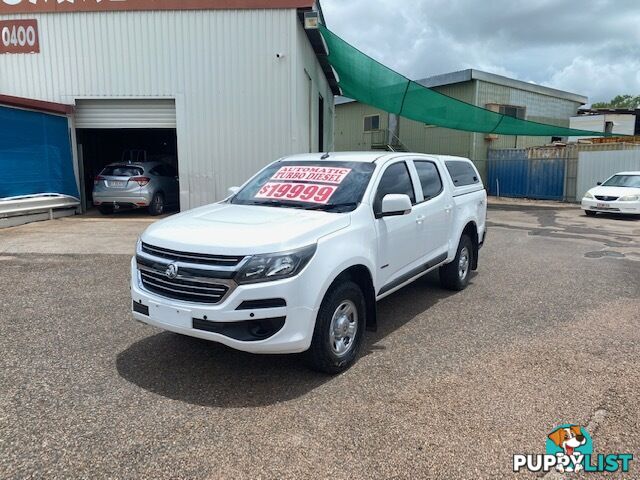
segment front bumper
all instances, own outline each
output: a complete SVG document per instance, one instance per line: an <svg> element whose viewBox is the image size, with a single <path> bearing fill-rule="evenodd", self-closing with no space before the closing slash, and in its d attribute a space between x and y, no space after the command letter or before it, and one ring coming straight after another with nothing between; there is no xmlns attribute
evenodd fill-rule
<svg viewBox="0 0 640 480"><path fill-rule="evenodd" d="M252 353L265 354L278 354L299 353L307 350L310 345L318 309L300 304L300 286L305 284L299 277L274 282L237 286L220 304L210 305L179 301L163 297L148 291L142 285L134 256L131 262L131 276L132 314L139 321L169 331L221 343L235 349ZM226 332L234 330L219 327L230 326L266 320L275 321L284 318L284 325L275 334L263 340L244 341L233 338ZM286 300L286 306L274 308L258 308L237 310L241 303L275 298ZM202 329L202 324L208 322L216 327L206 331ZM214 333L222 330L226 333ZM140 312L148 311L148 315ZM135 304L137 311L133 310Z"/></svg>
<svg viewBox="0 0 640 480"><path fill-rule="evenodd" d="M608 202L595 199L589 199L583 198L581 204L582 210L586 210L605 213L639 214L640 214L640 202L626 202L614 201Z"/></svg>

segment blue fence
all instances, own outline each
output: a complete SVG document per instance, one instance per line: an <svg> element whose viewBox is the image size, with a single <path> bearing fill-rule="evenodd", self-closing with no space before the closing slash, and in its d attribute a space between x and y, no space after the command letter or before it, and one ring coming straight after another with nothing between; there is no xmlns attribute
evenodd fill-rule
<svg viewBox="0 0 640 480"><path fill-rule="evenodd" d="M59 116L4 107L0 107L0 198L41 193L58 193L79 197L75 179L67 118Z"/></svg>
<svg viewBox="0 0 640 480"><path fill-rule="evenodd" d="M507 197L519 197L537 199L563 200L564 196L565 172L565 159L559 158L537 159L529 159L526 150L490 150L488 157L488 188L489 194Z"/></svg>

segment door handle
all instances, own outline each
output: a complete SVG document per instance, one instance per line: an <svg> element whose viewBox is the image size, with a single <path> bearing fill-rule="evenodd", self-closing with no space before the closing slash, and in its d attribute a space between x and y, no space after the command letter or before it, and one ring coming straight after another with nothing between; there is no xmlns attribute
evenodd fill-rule
<svg viewBox="0 0 640 480"><path fill-rule="evenodd" d="M424 216L418 216L416 219L416 223L419 225L423 224L426 217Z"/></svg>

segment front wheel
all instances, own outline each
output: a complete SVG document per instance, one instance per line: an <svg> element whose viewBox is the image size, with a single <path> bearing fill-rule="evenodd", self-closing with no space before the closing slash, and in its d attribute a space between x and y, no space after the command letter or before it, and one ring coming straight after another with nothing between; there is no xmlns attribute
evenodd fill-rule
<svg viewBox="0 0 640 480"><path fill-rule="evenodd" d="M468 285L470 278L470 274L473 263L474 250L472 241L467 235L463 235L460 240L456 256L452 262L440 268L439 273L441 285L445 288L450 290L459 291L464 290Z"/></svg>
<svg viewBox="0 0 640 480"><path fill-rule="evenodd" d="M330 374L335 374L343 372L355 362L365 330L366 318L365 298L359 286L351 281L346 281L333 286L326 295L319 310L310 349L306 352L307 362L312 369Z"/></svg>

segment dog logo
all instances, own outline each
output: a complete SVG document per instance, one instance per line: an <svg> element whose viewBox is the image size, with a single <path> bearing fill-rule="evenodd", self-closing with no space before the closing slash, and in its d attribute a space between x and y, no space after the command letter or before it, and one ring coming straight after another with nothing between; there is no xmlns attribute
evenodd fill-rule
<svg viewBox="0 0 640 480"><path fill-rule="evenodd" d="M171 280L175 279L178 275L179 269L177 265L178 264L173 263L168 266L166 271L165 272L166 277Z"/></svg>
<svg viewBox="0 0 640 480"><path fill-rule="evenodd" d="M573 424L564 424L556 427L546 436L546 453L518 453L513 456L513 472L525 471L537 473L547 473L554 469L560 472L580 472L589 473L618 472L628 473L633 459L633 454L627 453L601 453L595 454L591 437L586 428Z"/></svg>
<svg viewBox="0 0 640 480"><path fill-rule="evenodd" d="M548 435L547 440L547 454L555 455L562 454L572 460L569 465L565 467L561 462L556 467L557 471L577 472L583 469L583 465L579 462L575 462L586 454L591 454L592 450L591 439L582 427L574 425L563 426L558 428Z"/></svg>

